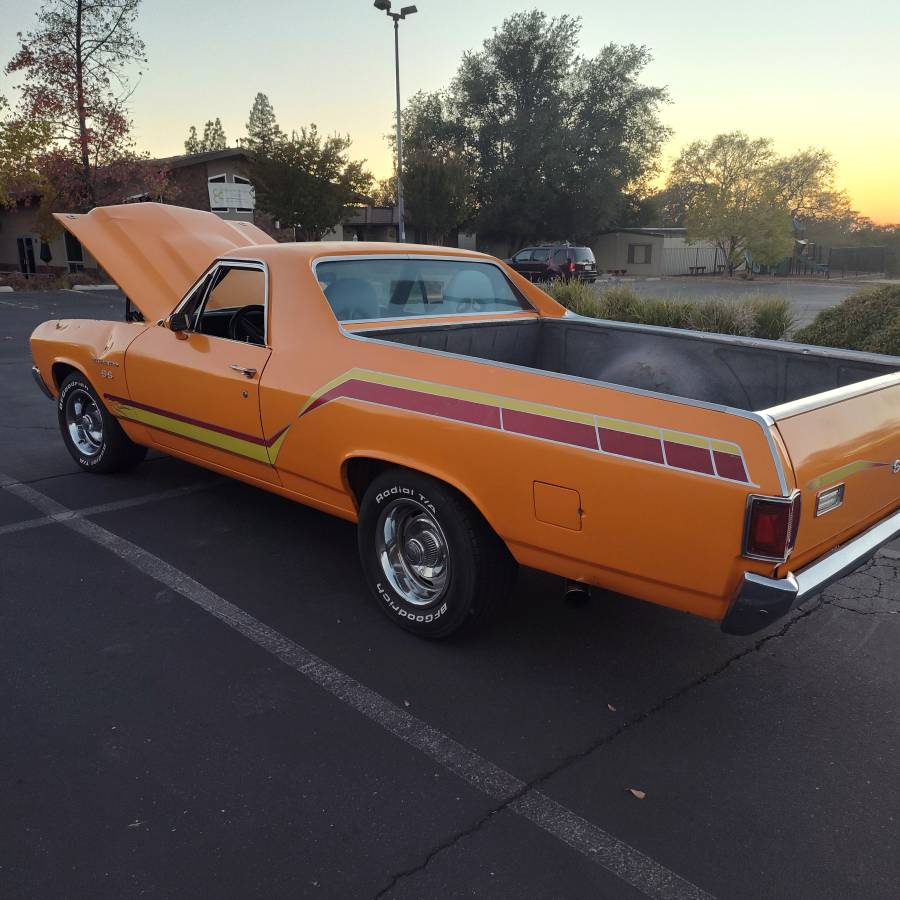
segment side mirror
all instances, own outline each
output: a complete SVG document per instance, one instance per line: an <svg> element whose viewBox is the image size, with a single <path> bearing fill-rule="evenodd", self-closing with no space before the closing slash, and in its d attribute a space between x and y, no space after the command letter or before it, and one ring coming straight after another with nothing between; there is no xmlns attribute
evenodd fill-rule
<svg viewBox="0 0 900 900"><path fill-rule="evenodd" d="M184 332L190 330L190 316L184 312L175 312L170 315L167 321L168 327L172 332Z"/></svg>

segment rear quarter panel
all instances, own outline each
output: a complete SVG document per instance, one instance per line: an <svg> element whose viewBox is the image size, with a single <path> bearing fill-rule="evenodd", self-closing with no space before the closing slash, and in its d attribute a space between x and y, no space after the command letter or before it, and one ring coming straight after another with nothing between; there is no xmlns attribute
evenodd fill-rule
<svg viewBox="0 0 900 900"><path fill-rule="evenodd" d="M475 504L522 564L715 618L722 617L745 570L771 574L774 567L740 558L746 497L750 493L782 494L782 488L767 427L760 420L535 372L442 355L342 333L307 266L272 268L273 314L273 353L260 388L264 431L269 436L290 425L275 460L283 485L315 505L352 519L357 511L345 477L345 463L356 456L380 459L426 472L458 488ZM443 415L440 398L450 392L494 408L530 406L543 417L593 421L599 416L739 446L749 479L744 483L608 454L587 447L512 433L487 420L481 424L463 423ZM416 412L341 394L348 379L384 381L384 376L399 377L436 403ZM581 501L581 530L538 521L534 506L535 481L578 491Z"/></svg>

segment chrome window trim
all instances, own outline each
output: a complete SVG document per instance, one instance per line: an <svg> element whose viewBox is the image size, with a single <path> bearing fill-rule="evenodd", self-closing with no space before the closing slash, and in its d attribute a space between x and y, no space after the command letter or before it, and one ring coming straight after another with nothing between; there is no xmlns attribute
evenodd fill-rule
<svg viewBox="0 0 900 900"><path fill-rule="evenodd" d="M550 378L600 387L628 394L677 403L681 405L724 413L748 420L758 425L766 438L782 494L786 498L789 494L785 471L771 431L774 421L764 413L744 410L733 407L680 397L673 395L620 385L608 382L491 360L482 359L455 353L410 345L403 345L405 350L447 358L455 358L472 363L530 373ZM339 321L339 333L350 340L365 341L396 349L398 343L371 336L372 332L366 334L346 330ZM512 320L517 324L535 321L552 322L557 320L539 315L532 319ZM419 325L407 318L405 327L439 327L445 323L430 323ZM454 324L477 324L485 319L462 321ZM614 325L627 324L595 320L599 323ZM585 317L573 316L589 323L596 321ZM645 326L656 330L669 331L655 326ZM571 315L560 317L571 320Z"/></svg>
<svg viewBox="0 0 900 900"><path fill-rule="evenodd" d="M786 562L794 550L794 545L786 549L786 553L780 557L751 553L747 550L749 537L750 511L754 500L759 500L791 506L801 492L795 488L788 496L778 497L753 493L749 494L746 499L744 524L742 542L742 556L749 559L782 564ZM789 521L788 536L793 523ZM802 504L800 514L802 516Z"/></svg>
<svg viewBox="0 0 900 900"><path fill-rule="evenodd" d="M174 309L173 314L182 311L193 293L209 275L214 275L217 269L224 267L251 269L261 271L264 276L264 326L265 342L263 346L271 349L270 337L268 328L269 314L270 283L268 266L263 260L256 258L245 258L221 257L214 260L195 281L187 291ZM197 308L197 315L205 305L208 299L209 289L208 286ZM230 338L223 338L217 335L204 335L207 337L228 340L234 343L244 343ZM191 328L191 333L200 333ZM157 324L161 324L166 320L162 320Z"/></svg>
<svg viewBox="0 0 900 900"><path fill-rule="evenodd" d="M517 310L495 310L482 315L498 315L522 313L537 313L539 312L512 282L499 262L490 257L471 256L467 253L458 255L425 253L417 254L386 253L382 254L344 254L316 257L311 264L311 270L328 308L338 325L390 321L408 321L415 322L416 316L388 317L372 319L358 319L338 320L321 287L316 272L318 264L354 260L400 260L409 261L418 259L439 261L464 262L493 266L497 268L515 296L523 305ZM458 312L452 313L437 313L430 315L422 315L421 318L450 318L466 314Z"/></svg>

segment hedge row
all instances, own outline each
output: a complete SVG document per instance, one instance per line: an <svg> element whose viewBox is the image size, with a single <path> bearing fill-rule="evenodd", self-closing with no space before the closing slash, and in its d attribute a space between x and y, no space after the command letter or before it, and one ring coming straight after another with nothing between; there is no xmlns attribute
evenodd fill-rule
<svg viewBox="0 0 900 900"><path fill-rule="evenodd" d="M579 315L619 321L742 336L770 339L782 339L791 331L795 321L789 300L775 296L745 300L714 298L702 300L680 300L643 297L628 287L616 286L600 293L591 285L574 282L553 282L544 288L557 301Z"/></svg>

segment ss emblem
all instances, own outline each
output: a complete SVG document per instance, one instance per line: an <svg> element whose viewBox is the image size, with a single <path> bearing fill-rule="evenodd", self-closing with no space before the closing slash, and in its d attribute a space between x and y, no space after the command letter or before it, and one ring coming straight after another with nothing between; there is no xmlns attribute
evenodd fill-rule
<svg viewBox="0 0 900 900"><path fill-rule="evenodd" d="M896 459L893 463L891 468L893 474L900 474L900 459Z"/></svg>

